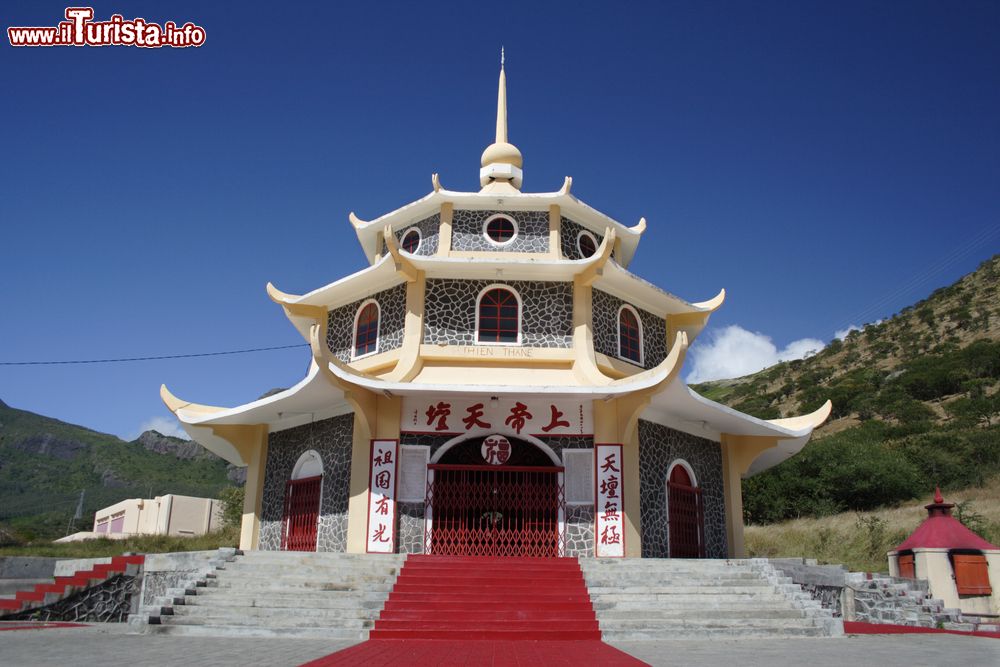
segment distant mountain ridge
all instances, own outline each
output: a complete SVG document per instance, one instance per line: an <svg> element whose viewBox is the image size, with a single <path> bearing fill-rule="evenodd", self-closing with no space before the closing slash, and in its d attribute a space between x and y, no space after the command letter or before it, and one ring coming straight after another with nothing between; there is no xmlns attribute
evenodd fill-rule
<svg viewBox="0 0 1000 667"><path fill-rule="evenodd" d="M7 524L17 532L49 537L62 534L76 507L82 489L85 495L83 518L77 525L81 528L89 526L95 510L127 498L147 497L169 493L214 497L224 488L245 481L245 469L232 466L194 442L165 435L155 431L146 431L133 441L127 442L115 436L12 407L0 399L0 523Z"/></svg>
<svg viewBox="0 0 1000 667"><path fill-rule="evenodd" d="M994 255L969 274L888 319L849 333L844 340L835 340L813 356L776 365L749 376L691 385L705 396L761 418L775 418L813 411L829 398L834 404L830 421L819 429L802 453L771 470L744 482L745 506L749 520L757 522L878 507L922 495L939 485L947 489L979 484L1000 471L1000 255Z"/></svg>

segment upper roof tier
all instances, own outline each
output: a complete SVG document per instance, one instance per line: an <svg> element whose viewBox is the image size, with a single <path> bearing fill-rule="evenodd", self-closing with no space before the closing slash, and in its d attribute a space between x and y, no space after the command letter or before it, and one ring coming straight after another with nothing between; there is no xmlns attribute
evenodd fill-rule
<svg viewBox="0 0 1000 667"><path fill-rule="evenodd" d="M548 211L553 206L558 206L562 215L595 234L602 234L609 228L616 232L615 260L625 268L629 265L646 225L644 218L635 225L627 226L596 210L570 194L572 179L567 176L560 190L540 193L521 193L523 178L523 158L519 149L508 141L506 98L506 79L502 57L499 82L495 141L484 150L481 158L480 181L482 188L479 192L462 192L443 189L436 173L432 176L433 190L426 196L370 221L362 221L352 212L349 217L364 251L372 265L378 260L380 235L387 226L396 231L439 212L444 204L451 204L455 210L496 211Z"/></svg>

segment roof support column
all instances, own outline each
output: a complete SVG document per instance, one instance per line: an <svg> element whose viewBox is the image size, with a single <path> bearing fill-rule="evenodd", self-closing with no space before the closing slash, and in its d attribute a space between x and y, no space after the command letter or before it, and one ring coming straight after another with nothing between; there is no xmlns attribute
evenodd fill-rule
<svg viewBox="0 0 1000 667"><path fill-rule="evenodd" d="M209 427L215 435L224 439L233 445L242 460L247 463L247 476L244 488L245 491L240 536L240 549L249 550L258 548L261 507L268 445L268 426L264 424L252 425L214 425ZM169 513L169 506L166 510L167 517Z"/></svg>
<svg viewBox="0 0 1000 667"><path fill-rule="evenodd" d="M623 447L622 475L625 557L640 557L642 552L641 541L639 446L637 428L627 429L623 428L628 421L633 408L627 399L593 400L594 438L595 445L599 443L621 443Z"/></svg>
<svg viewBox="0 0 1000 667"><path fill-rule="evenodd" d="M445 257L450 255L452 243L452 229L454 206L451 202L446 202L442 204L440 212L440 224L437 255Z"/></svg>
<svg viewBox="0 0 1000 667"><path fill-rule="evenodd" d="M549 206L549 254L554 260L562 259L561 246L561 211L559 205L554 204Z"/></svg>
<svg viewBox="0 0 1000 667"><path fill-rule="evenodd" d="M778 437L754 436L741 436L723 433L721 439L725 515L728 557L733 558L746 558L745 548L742 491L742 477L748 471L750 466L760 453L777 445Z"/></svg>
<svg viewBox="0 0 1000 667"><path fill-rule="evenodd" d="M347 553L367 553L367 535L368 505L371 439L384 439L399 440L402 398L394 396L375 395L373 401L367 401L359 407L365 415L355 411L348 512Z"/></svg>

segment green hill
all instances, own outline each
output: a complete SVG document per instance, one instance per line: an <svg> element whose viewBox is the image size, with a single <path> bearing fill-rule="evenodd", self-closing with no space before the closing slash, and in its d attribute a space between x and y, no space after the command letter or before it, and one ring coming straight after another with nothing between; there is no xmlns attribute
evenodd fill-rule
<svg viewBox="0 0 1000 667"><path fill-rule="evenodd" d="M75 511L81 490L85 492L83 519L77 522L77 530L90 528L95 510L127 498L148 497L169 493L214 497L224 488L241 479L240 472L195 443L147 431L134 441L126 442L117 437L11 407L0 401L0 521L23 538L62 536Z"/></svg>
<svg viewBox="0 0 1000 667"><path fill-rule="evenodd" d="M1000 258L1000 254L982 263L977 270L887 320L854 331L809 358L779 364L747 377L692 385L701 394L761 418L775 418L813 411L829 398L835 406L829 422L818 430L803 452L775 468L744 482L744 503L748 522L763 523L804 516L821 516L849 510L868 510L926 495L936 484L947 490L980 485L1000 471Z"/></svg>

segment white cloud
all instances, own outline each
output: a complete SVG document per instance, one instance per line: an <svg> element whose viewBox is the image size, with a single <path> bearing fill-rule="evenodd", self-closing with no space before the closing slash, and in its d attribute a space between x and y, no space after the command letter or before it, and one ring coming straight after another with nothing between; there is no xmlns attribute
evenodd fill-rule
<svg viewBox="0 0 1000 667"><path fill-rule="evenodd" d="M761 370L779 362L805 358L823 349L826 344L818 339L808 338L796 340L779 350L768 335L748 331L737 325L731 325L714 333L706 340L700 340L692 347L689 357L692 362L692 369L686 380L693 383L744 376Z"/></svg>
<svg viewBox="0 0 1000 667"><path fill-rule="evenodd" d="M190 440L189 436L183 429L177 419L173 417L154 416L141 424L136 432L128 440L134 440L142 433L149 430L154 430L164 435L176 437L186 440Z"/></svg>
<svg viewBox="0 0 1000 667"><path fill-rule="evenodd" d="M861 331L862 327L852 324L845 329L836 331L834 335L835 339L843 341L853 331Z"/></svg>

